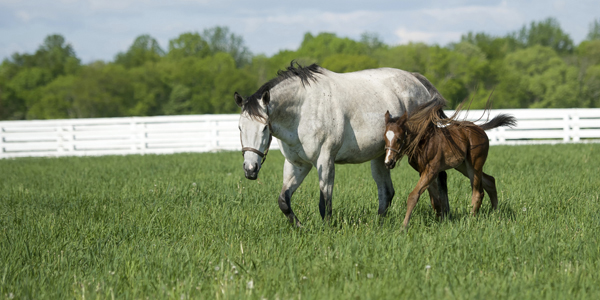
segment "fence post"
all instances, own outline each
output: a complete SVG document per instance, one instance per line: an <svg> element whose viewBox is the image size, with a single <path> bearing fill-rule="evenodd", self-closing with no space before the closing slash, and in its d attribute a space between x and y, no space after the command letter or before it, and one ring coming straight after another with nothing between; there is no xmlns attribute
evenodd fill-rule
<svg viewBox="0 0 600 300"><path fill-rule="evenodd" d="M140 154L143 155L146 153L147 147L146 141L147 135L147 128L145 119L139 119L138 128L139 142L140 150Z"/></svg>
<svg viewBox="0 0 600 300"><path fill-rule="evenodd" d="M569 134L570 128L569 115L570 114L566 113L563 118L564 127L563 125L564 134L563 141L565 142L569 142L570 140L570 132Z"/></svg>
<svg viewBox="0 0 600 300"><path fill-rule="evenodd" d="M218 138L219 140L218 131L218 121L214 120L210 120L212 121L209 121L211 132L211 143L209 151L215 151L218 149L219 143Z"/></svg>
<svg viewBox="0 0 600 300"><path fill-rule="evenodd" d="M74 126L72 123L68 122L67 121L65 125L63 128L64 132L65 130L67 135L66 142L66 148L65 146L66 151L73 155L74 151L73 138L73 130Z"/></svg>
<svg viewBox="0 0 600 300"><path fill-rule="evenodd" d="M130 120L130 138L131 136L130 143L130 149L132 154L138 153L137 152L137 134L135 117L131 117Z"/></svg>
<svg viewBox="0 0 600 300"><path fill-rule="evenodd" d="M3 159L5 157L4 144L4 127L2 126L0 126L0 159Z"/></svg>
<svg viewBox="0 0 600 300"><path fill-rule="evenodd" d="M580 142L580 132L579 115L576 109L572 114L571 117L571 133L572 141L575 142Z"/></svg>
<svg viewBox="0 0 600 300"><path fill-rule="evenodd" d="M496 129L498 130L497 134L498 144L504 144L506 143L505 134L505 127L500 127Z"/></svg>
<svg viewBox="0 0 600 300"><path fill-rule="evenodd" d="M62 126L64 121L58 121L55 127L56 135L58 136L56 137L57 143L57 156L64 156L63 136L62 130L63 132L63 126Z"/></svg>

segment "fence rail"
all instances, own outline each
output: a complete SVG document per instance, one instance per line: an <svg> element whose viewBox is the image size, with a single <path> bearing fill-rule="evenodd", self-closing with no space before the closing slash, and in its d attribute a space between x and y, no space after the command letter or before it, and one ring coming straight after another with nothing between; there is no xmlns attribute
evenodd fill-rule
<svg viewBox="0 0 600 300"><path fill-rule="evenodd" d="M145 154L164 154L182 152L201 152L225 150L241 150L237 125L240 115L190 115L186 116L169 116L81 119L17 121L0 121L0 158L36 156L75 156ZM562 143L600 142L600 109L512 109L510 110L492 110L490 117L502 113L512 114L518 119L517 128L498 128L487 131L491 145L508 144ZM467 120L475 120L482 116L482 110L471 110L466 117ZM278 149L278 143L274 142L271 149ZM453 111L446 111L450 116Z"/></svg>

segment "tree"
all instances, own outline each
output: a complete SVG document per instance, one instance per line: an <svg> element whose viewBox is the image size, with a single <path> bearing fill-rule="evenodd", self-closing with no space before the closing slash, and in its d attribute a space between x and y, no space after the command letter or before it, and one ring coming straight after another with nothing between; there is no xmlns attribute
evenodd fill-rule
<svg viewBox="0 0 600 300"><path fill-rule="evenodd" d="M600 19L595 19L589 26L589 31L587 37L588 40L600 40Z"/></svg>
<svg viewBox="0 0 600 300"><path fill-rule="evenodd" d="M507 55L504 61L504 67L500 77L500 82L498 86L496 95L497 103L502 107L521 107L550 108L576 107L584 105L580 98L580 85L577 79L578 69L566 64L552 48L536 45Z"/></svg>
<svg viewBox="0 0 600 300"><path fill-rule="evenodd" d="M233 58L237 67L241 67L250 63L252 55L248 48L244 45L244 41L242 37L230 32L228 27L221 27L217 26L203 31L202 38L207 41L212 54L222 52L230 54Z"/></svg>
<svg viewBox="0 0 600 300"><path fill-rule="evenodd" d="M360 70L377 68L379 66L378 61L366 55L335 54L324 59L321 65L325 68L335 72L341 72L339 73L358 71Z"/></svg>
<svg viewBox="0 0 600 300"><path fill-rule="evenodd" d="M169 48L168 57L172 59L181 59L187 57L193 57L202 58L210 55L211 51L209 44L197 33L184 33L177 38L169 41Z"/></svg>
<svg viewBox="0 0 600 300"><path fill-rule="evenodd" d="M528 47L536 45L540 45L549 47L555 50L557 53L562 54L571 53L574 47L573 42L569 35L562 30L558 21L554 18L547 18L546 20L538 22L531 22L529 29L524 25L519 32L515 34L517 39L523 46Z"/></svg>
<svg viewBox="0 0 600 300"><path fill-rule="evenodd" d="M369 51L368 46L359 42L346 38L340 38L332 33L321 33L315 37L311 33L306 33L303 41L297 52L300 56L313 58L320 62L321 62L327 57L336 54L359 55L367 55Z"/></svg>
<svg viewBox="0 0 600 300"><path fill-rule="evenodd" d="M127 68L131 68L141 66L147 62L157 62L165 54L156 40L149 35L145 34L145 35L138 36L130 47L127 52L116 54L115 63L122 64Z"/></svg>

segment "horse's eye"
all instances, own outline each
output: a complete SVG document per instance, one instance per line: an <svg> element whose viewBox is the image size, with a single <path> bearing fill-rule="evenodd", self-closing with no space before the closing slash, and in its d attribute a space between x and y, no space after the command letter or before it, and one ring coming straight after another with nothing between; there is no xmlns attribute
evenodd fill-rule
<svg viewBox="0 0 600 300"><path fill-rule="evenodd" d="M266 125L263 130L263 132L267 132L266 131L268 127Z"/></svg>

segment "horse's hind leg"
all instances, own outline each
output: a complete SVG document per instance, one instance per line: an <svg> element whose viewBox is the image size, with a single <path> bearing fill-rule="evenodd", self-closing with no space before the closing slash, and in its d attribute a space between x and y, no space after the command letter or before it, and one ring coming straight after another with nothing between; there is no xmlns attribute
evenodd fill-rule
<svg viewBox="0 0 600 300"><path fill-rule="evenodd" d="M278 203L281 210L293 225L300 227L301 223L295 215L291 207L291 198L293 194L303 181L313 166L308 164L297 166L292 164L286 159L284 163L283 182L283 186L278 199Z"/></svg>
<svg viewBox="0 0 600 300"><path fill-rule="evenodd" d="M385 216L388 209L392 201L393 197L395 193L392 182L390 174L390 170L385 167L385 156L383 155L370 161L371 162L371 170L372 176L376 183L378 192L379 205L378 214L381 216Z"/></svg>
<svg viewBox="0 0 600 300"><path fill-rule="evenodd" d="M483 187L484 189L487 193L490 198L492 209L496 209L498 204L497 192L494 177L491 176L485 173L483 173Z"/></svg>

